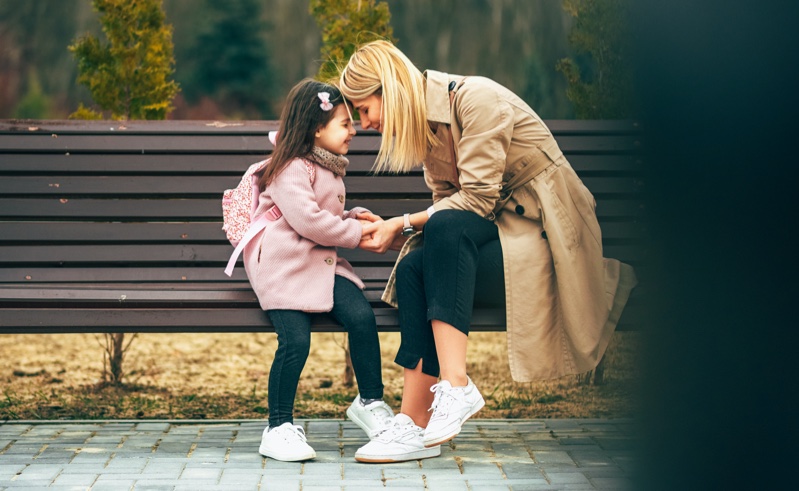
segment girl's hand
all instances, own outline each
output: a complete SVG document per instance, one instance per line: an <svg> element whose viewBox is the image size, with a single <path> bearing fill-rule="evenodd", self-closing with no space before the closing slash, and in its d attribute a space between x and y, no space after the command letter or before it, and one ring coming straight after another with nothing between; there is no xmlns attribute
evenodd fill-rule
<svg viewBox="0 0 799 491"><path fill-rule="evenodd" d="M385 253L391 246L395 245L396 239L401 236L400 233L403 222L402 217L395 217L386 221L379 221L371 223L375 228L371 231L372 237L368 238L364 235L359 246L361 248L368 251L380 253Z"/></svg>
<svg viewBox="0 0 799 491"><path fill-rule="evenodd" d="M381 217L374 214L370 212L362 212L364 213L360 213L356 214L356 218L359 220L364 220L368 221L373 222L381 221L383 219Z"/></svg>
<svg viewBox="0 0 799 491"><path fill-rule="evenodd" d="M373 238L373 233L377 230L379 226L378 224L383 222L374 222L367 220L358 219L362 226L362 231L361 244L363 244L364 240L369 240Z"/></svg>

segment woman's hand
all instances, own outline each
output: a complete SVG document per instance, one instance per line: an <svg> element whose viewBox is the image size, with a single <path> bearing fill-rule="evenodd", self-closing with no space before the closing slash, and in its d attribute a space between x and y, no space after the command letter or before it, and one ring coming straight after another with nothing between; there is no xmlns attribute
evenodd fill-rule
<svg viewBox="0 0 799 491"><path fill-rule="evenodd" d="M378 228L378 222L373 222L368 220L358 219L362 226L362 230L361 245L364 240L368 240L373 238L373 234Z"/></svg>
<svg viewBox="0 0 799 491"><path fill-rule="evenodd" d="M388 220L372 222L371 226L376 228L370 229L372 236L370 237L363 236L359 247L368 251L380 253L384 253L396 244L398 237L405 238L400 235L403 223L402 217L395 217Z"/></svg>
<svg viewBox="0 0 799 491"><path fill-rule="evenodd" d="M389 250L393 250L397 251L401 250L405 243L408 239L408 237L404 236L400 234L400 235L397 236L389 247Z"/></svg>

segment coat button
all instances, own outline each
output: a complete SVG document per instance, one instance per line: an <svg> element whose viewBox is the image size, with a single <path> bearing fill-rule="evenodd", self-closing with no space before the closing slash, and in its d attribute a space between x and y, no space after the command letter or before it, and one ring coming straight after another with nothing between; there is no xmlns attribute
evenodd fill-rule
<svg viewBox="0 0 799 491"><path fill-rule="evenodd" d="M343 195L338 195L338 200L342 203L344 203L345 199L345 196Z"/></svg>
<svg viewBox="0 0 799 491"><path fill-rule="evenodd" d="M334 262L333 258L329 257L325 259L325 261L328 265L332 265Z"/></svg>
<svg viewBox="0 0 799 491"><path fill-rule="evenodd" d="M542 231L541 233L541 237L546 240L548 240L547 237L546 231Z"/></svg>
<svg viewBox="0 0 799 491"><path fill-rule="evenodd" d="M523 215L525 211L524 207L521 205L517 205L515 209L516 213L519 215Z"/></svg>

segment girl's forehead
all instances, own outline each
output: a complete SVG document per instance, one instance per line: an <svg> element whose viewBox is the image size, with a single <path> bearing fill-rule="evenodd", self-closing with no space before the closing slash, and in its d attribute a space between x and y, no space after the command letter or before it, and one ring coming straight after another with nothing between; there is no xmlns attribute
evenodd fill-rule
<svg viewBox="0 0 799 491"><path fill-rule="evenodd" d="M353 121L352 114L352 110L353 110L349 103L345 98L343 102L342 106L346 114L350 121Z"/></svg>

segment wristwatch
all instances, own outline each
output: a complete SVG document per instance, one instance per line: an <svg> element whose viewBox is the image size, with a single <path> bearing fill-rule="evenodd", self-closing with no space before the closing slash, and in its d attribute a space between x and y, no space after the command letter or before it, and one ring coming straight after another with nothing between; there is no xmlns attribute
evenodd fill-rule
<svg viewBox="0 0 799 491"><path fill-rule="evenodd" d="M410 214L406 212L403 216L404 225L403 223L402 233L403 236L408 237L415 233L414 229L410 222Z"/></svg>

